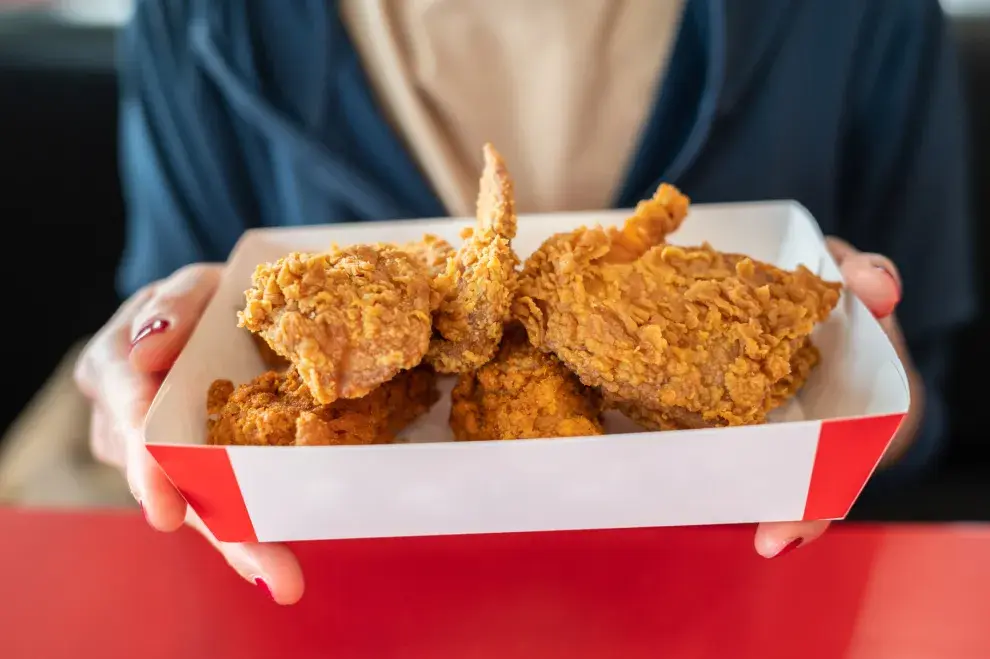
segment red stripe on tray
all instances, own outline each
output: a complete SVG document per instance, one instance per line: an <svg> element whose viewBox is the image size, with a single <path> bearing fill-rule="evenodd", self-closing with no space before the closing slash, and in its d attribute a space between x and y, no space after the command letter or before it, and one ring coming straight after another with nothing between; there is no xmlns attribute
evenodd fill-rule
<svg viewBox="0 0 990 659"><path fill-rule="evenodd" d="M822 422L803 518L807 520L838 519L846 516L904 418L904 413L874 417Z"/></svg>
<svg viewBox="0 0 990 659"><path fill-rule="evenodd" d="M149 445L148 449L171 481L217 539L224 542L256 542L257 538L226 448L218 446L189 446Z"/></svg>

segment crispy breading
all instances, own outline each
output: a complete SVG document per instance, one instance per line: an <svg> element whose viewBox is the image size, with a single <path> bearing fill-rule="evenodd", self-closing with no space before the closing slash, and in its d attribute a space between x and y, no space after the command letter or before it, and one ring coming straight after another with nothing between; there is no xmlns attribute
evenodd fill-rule
<svg viewBox="0 0 990 659"><path fill-rule="evenodd" d="M320 254L292 253L274 263L260 264L253 275L254 286L246 292L246 307L239 315L240 325L260 335L276 353L291 361L319 404L329 404L340 398L359 398L404 370L418 365L428 349L432 331L431 314L437 302L427 270L419 261L392 245L357 245Z"/></svg>
<svg viewBox="0 0 990 659"><path fill-rule="evenodd" d="M603 431L600 419L602 404L600 396L592 389L583 385L556 357L539 351L529 343L523 330L517 327L507 330L497 355L477 371L460 375L452 394L450 425L457 440L503 440L601 435Z"/></svg>
<svg viewBox="0 0 990 659"><path fill-rule="evenodd" d="M516 283L518 259L510 244L516 233L517 220L514 205L512 180L500 156L489 143L484 148L485 164L481 179L477 208L477 223L474 229L465 232L465 242L448 262L445 271L435 279L434 286L443 300L434 317L435 334L426 360L442 373L459 373L477 369L493 357L501 340L503 324L508 318Z"/></svg>
<svg viewBox="0 0 990 659"><path fill-rule="evenodd" d="M431 277L437 277L445 272L449 261L457 253L454 249L446 240L431 234L425 234L421 240L397 245L398 249L404 251L426 267Z"/></svg>
<svg viewBox="0 0 990 659"><path fill-rule="evenodd" d="M676 407L660 411L647 408L637 404L611 399L605 401L608 407L618 410L647 430L680 430L712 426L700 413L687 411L682 407ZM808 339L794 354L790 364L790 373L774 383L771 388L768 411L775 409L790 400L803 386L820 359L820 352Z"/></svg>
<svg viewBox="0 0 990 659"><path fill-rule="evenodd" d="M208 444L259 445L351 445L391 443L400 431L429 409L439 399L435 373L425 366L402 372L395 378L375 389L363 398L338 400L328 406L317 403L295 369L282 373L271 371L237 388L228 380L217 380L211 385L207 398Z"/></svg>
<svg viewBox="0 0 990 659"><path fill-rule="evenodd" d="M709 246L677 247L661 242L686 214L688 200L670 186L662 186L646 214L642 206L621 231L587 227L551 237L524 263L514 313L525 325L531 342L540 349L555 354L588 385L599 387L612 405L644 407L643 413L682 428L761 423L775 403L776 384L791 375L791 361L817 323L826 319L839 300L840 284L825 282L802 266L792 273L741 255L719 253Z"/></svg>

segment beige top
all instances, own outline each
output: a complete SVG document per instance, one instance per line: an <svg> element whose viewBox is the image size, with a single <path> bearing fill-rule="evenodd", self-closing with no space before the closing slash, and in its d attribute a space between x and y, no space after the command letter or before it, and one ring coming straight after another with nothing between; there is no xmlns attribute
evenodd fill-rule
<svg viewBox="0 0 990 659"><path fill-rule="evenodd" d="M680 21L684 0L342 0L341 14L384 112L403 139L451 215L473 216L483 143L490 140L502 154L513 174L519 212L607 209L621 183L655 98Z"/></svg>

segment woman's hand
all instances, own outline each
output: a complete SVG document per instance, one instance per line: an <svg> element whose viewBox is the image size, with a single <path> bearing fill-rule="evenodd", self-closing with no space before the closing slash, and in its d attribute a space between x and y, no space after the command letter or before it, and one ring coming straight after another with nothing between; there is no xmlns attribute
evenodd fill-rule
<svg viewBox="0 0 990 659"><path fill-rule="evenodd" d="M875 254L861 253L845 242L835 238L828 238L828 249L839 265L848 290L858 297L881 323L896 349L908 373L911 391L911 410L881 461L881 466L897 460L907 450L917 431L923 408L923 389L920 378L913 366L894 312L901 298L901 280L895 265L888 258ZM816 539L829 527L829 521L802 521L766 523L759 525L755 539L755 546L758 553L767 558L775 557Z"/></svg>
<svg viewBox="0 0 990 659"><path fill-rule="evenodd" d="M91 446L97 459L124 470L132 493L141 506L150 525L161 531L174 531L185 523L194 528L210 541L241 576L265 589L277 603L292 604L302 596L304 584L300 568L292 552L283 545L250 543L240 544L217 542L166 477L145 447L143 428L145 417L165 374L169 370L192 333L205 307L217 288L220 276L220 266L200 264L183 268L167 279L147 286L124 303L114 316L87 345L76 366L75 379L81 390L93 403Z"/></svg>

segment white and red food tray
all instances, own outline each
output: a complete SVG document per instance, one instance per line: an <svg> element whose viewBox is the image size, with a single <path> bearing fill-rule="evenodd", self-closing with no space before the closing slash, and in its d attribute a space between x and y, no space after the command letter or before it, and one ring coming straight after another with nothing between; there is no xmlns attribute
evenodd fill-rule
<svg viewBox="0 0 990 659"><path fill-rule="evenodd" d="M909 389L902 363L879 324L856 298L845 293L831 318L813 335L823 359L802 391L766 425L668 432L632 432L624 419L609 419L607 437L454 443L448 425L450 381L444 382L442 401L403 433L403 443L389 445L306 447L207 446L205 398L210 382L221 377L243 384L265 370L248 334L236 324L255 265L295 251L319 251L335 243L411 241L428 231L459 245L459 232L471 219L354 224L253 230L245 234L231 254L220 288L154 401L145 426L149 451L219 540L227 541L276 541L685 525L842 518L848 512L909 409ZM694 206L672 243L692 246L707 241L720 250L741 253L790 269L801 263L828 280L841 278L814 219L798 203L776 202ZM621 223L627 211L522 216L514 246L523 259L551 234L584 225Z"/></svg>

